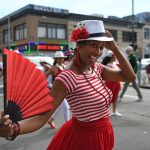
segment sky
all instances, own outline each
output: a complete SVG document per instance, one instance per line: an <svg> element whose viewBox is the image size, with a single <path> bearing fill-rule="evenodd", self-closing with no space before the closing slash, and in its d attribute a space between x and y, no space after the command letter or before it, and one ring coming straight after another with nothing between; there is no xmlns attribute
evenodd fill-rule
<svg viewBox="0 0 150 150"><path fill-rule="evenodd" d="M5 1L1 1L0 8L0 18L9 14L29 4L40 5L48 7L58 8L61 9L65 9L69 10L69 13L86 14L84 15L98 14L102 15L106 18L109 16L124 17L132 14L132 0L3 0ZM150 0L133 0L134 2L134 14L140 13L143 12L150 12Z"/></svg>

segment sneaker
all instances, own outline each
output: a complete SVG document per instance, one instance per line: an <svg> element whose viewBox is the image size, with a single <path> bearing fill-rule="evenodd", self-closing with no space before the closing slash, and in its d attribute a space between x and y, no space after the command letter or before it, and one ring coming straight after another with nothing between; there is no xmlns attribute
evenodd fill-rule
<svg viewBox="0 0 150 150"><path fill-rule="evenodd" d="M136 102L142 102L143 100L143 98L139 98Z"/></svg>
<svg viewBox="0 0 150 150"><path fill-rule="evenodd" d="M57 128L53 121L48 120L48 122L49 126L53 129Z"/></svg>
<svg viewBox="0 0 150 150"><path fill-rule="evenodd" d="M122 116L122 114L117 111L113 113L112 111L111 116Z"/></svg>

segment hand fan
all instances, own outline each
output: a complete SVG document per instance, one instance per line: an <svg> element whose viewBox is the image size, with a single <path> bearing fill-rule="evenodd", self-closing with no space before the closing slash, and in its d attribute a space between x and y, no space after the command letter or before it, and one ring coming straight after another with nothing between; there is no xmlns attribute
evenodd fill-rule
<svg viewBox="0 0 150 150"><path fill-rule="evenodd" d="M53 108L51 104L52 100L52 98L50 95L50 91L48 87L48 82L46 81L46 77L42 71L36 68L36 65L26 58L25 58L21 55L15 52L5 49L4 50L3 56L3 60L4 88L4 110L5 114L9 114L10 118L13 122L17 122L24 119L43 113L48 111Z"/></svg>

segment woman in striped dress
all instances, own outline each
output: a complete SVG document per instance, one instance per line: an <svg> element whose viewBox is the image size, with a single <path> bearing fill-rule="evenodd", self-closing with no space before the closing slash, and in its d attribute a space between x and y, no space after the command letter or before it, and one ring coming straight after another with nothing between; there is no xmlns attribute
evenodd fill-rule
<svg viewBox="0 0 150 150"><path fill-rule="evenodd" d="M48 150L112 150L114 146L114 135L111 123L109 117L110 114L109 109L110 102L112 98L112 92L105 85L103 81L105 80L112 81L131 81L135 79L135 75L130 65L126 59L120 51L118 46L114 40L110 32L104 29L103 21L98 20L86 20L78 23L76 29L73 30L72 35L72 41L76 42L77 49L72 63L69 69L65 70L59 75L57 76L55 80L51 91L51 95L54 99L53 104L54 110L30 119L28 122L24 121L24 123L20 125L20 130L19 134L22 134L32 132L44 125L52 114L55 109L60 105L64 98L66 98L70 107L72 114L72 119L65 123L55 135L47 149ZM103 52L104 47L113 51L118 60L120 64L120 70L114 70L95 61L101 56ZM11 121L6 117L2 117L2 124L0 129L4 128L3 122L8 125ZM6 133L2 132L0 134L2 136L13 136L13 131L11 135L10 126Z"/></svg>

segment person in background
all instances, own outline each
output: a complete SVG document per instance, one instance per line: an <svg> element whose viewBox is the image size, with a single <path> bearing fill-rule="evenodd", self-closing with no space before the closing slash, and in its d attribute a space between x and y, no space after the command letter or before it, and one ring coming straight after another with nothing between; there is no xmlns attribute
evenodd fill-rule
<svg viewBox="0 0 150 150"><path fill-rule="evenodd" d="M149 64L145 67L148 78L148 83L150 83L150 64Z"/></svg>
<svg viewBox="0 0 150 150"><path fill-rule="evenodd" d="M3 75L3 64L2 57L0 57L0 77L4 76Z"/></svg>
<svg viewBox="0 0 150 150"><path fill-rule="evenodd" d="M137 62L138 66L137 69L138 67L137 72L137 77L139 87L141 84L141 58L139 56L138 60L138 64Z"/></svg>
<svg viewBox="0 0 150 150"><path fill-rule="evenodd" d="M46 73L52 66L52 65L44 60L40 60L39 64L40 62L40 64L43 68L43 72ZM52 75L47 75L48 86L51 90L52 84Z"/></svg>
<svg viewBox="0 0 150 150"><path fill-rule="evenodd" d="M66 57L64 63L66 66L67 67L69 67L72 62L74 55L73 51L72 50L68 50L65 54Z"/></svg>
<svg viewBox="0 0 150 150"><path fill-rule="evenodd" d="M72 63L68 69L64 70L57 76L55 80L50 94L54 99L52 103L54 108L54 109L46 113L28 119L23 121L19 122L16 128L13 128L12 123L8 115L2 115L0 121L0 137L6 137L13 136L14 139L18 135L34 132L45 124L49 118L62 102L66 98L70 107L71 112L73 117L63 125L55 135L48 147L47 150L113 150L114 146L114 134L110 119L110 115L109 106L112 99L112 93L110 89L106 87L103 81L105 80L112 81L117 81L130 82L135 79L135 75L133 70L131 66L119 49L110 32L104 29L103 21L99 20L85 20L78 23L76 27L72 32L71 41L76 43L77 49ZM120 65L120 70L115 70L103 65L96 60L102 55L104 48L109 49L114 53ZM15 129L19 127L19 133L17 129Z"/></svg>
<svg viewBox="0 0 150 150"><path fill-rule="evenodd" d="M17 53L22 55L23 53L19 51L19 47L15 47L13 51L15 51Z"/></svg>
<svg viewBox="0 0 150 150"><path fill-rule="evenodd" d="M137 61L136 57L133 52L133 47L132 46L128 46L125 50L128 56L128 60L130 63L136 75L137 71ZM139 102L143 101L143 97L138 86L136 82L136 78L133 82L132 80L132 85L133 87L136 91L139 98L138 98L137 102ZM119 101L120 103L122 100L123 96L127 89L130 83L131 82L125 82L122 90L119 97L120 98Z"/></svg>
<svg viewBox="0 0 150 150"><path fill-rule="evenodd" d="M112 102L111 100L112 106L112 110L111 117L112 115L117 116L122 116L122 114L118 112L117 107L117 103L119 92L121 88L121 85L119 81L112 81L114 82L110 81L105 81L106 86L112 91L113 95ZM115 70L119 70L119 66L117 65L115 61L116 61L116 58L113 52L111 51L107 51L107 53L105 57L103 58L102 63L103 64L106 66L107 66Z"/></svg>
<svg viewBox="0 0 150 150"><path fill-rule="evenodd" d="M54 56L54 62L53 66L49 67L49 68L45 73L48 78L51 74L52 76L52 83L53 83L55 79L65 68L66 67L64 63L64 60L66 57L63 53L62 51L57 51ZM56 126L54 122L55 118L59 115L58 114L62 113L64 117L65 121L68 121L70 117L69 116L70 112L69 114L69 106L65 98L59 107L58 107L54 113L50 118L48 121L48 125L49 124L51 128L56 128Z"/></svg>

